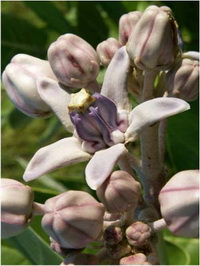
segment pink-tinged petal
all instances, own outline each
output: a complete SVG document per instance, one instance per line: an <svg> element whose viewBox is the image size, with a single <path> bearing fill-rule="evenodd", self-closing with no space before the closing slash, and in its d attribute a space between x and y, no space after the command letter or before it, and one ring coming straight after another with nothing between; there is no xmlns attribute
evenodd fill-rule
<svg viewBox="0 0 200 266"><path fill-rule="evenodd" d="M50 106L67 130L67 131L72 132L74 131L74 127L69 116L68 109L68 102L69 104L71 98L69 93L68 93L62 89L60 87L57 82L51 79L47 78L41 78L40 80L39 78L37 82L38 86L38 91L43 101Z"/></svg>
<svg viewBox="0 0 200 266"><path fill-rule="evenodd" d="M161 97L163 98L156 98L145 102L139 105L131 111L130 115L129 116L129 126L125 134L126 141L133 141L138 133L143 129L146 127L150 126L157 122L166 118L185 111L189 109L190 109L190 105L186 102L180 99L172 98L167 98Z"/></svg>
<svg viewBox="0 0 200 266"><path fill-rule="evenodd" d="M81 143L78 139L73 137L63 139L45 147L44 147L37 151L29 163L26 169L23 177L25 181L29 181L37 178L45 174L68 165L70 165L89 160L92 156L88 153L84 152L81 148Z"/></svg>
<svg viewBox="0 0 200 266"><path fill-rule="evenodd" d="M95 190L101 186L104 181L108 178L112 171L115 165L119 160L121 156L122 156L128 152L124 145L120 143L120 144L115 145L107 149L96 152L95 154L88 164L85 171L87 184L88 184L90 188Z"/></svg>
<svg viewBox="0 0 200 266"><path fill-rule="evenodd" d="M116 52L109 65L105 74L105 76L101 91L101 94L105 96L114 101L118 108L120 109L124 109L130 111L130 105L128 95L127 81L129 72L130 70L130 59L127 52L126 53L126 48L127 47L123 46Z"/></svg>

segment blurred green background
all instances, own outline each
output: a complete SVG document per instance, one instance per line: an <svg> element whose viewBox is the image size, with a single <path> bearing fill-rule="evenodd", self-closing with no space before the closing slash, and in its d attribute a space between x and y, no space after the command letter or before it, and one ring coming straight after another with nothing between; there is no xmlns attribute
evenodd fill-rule
<svg viewBox="0 0 200 266"><path fill-rule="evenodd" d="M2 71L16 53L25 53L45 60L48 47L60 35L71 32L83 38L96 48L97 44L110 36L118 38L118 24L120 16L130 11L138 10L142 11L148 6L153 4L169 6L172 10L181 30L185 45L184 51L193 50L198 51L199 47L198 30L199 21L198 17L199 7L198 1L116 1L109 2L91 1L87 2L79 1L15 1L2 1L1 5L2 15ZM15 109L2 87L1 97L2 115L2 177L16 179L23 182L22 177L26 164L40 147L45 146L69 135L58 121L56 117L32 119L24 115ZM191 110L169 119L167 139L167 148L166 161L169 171L169 177L179 171L189 169L198 169L198 101L191 102ZM77 165L64 168L29 183L35 192L35 200L42 203L48 198L68 189L84 190L89 192L95 196L93 191L89 190L84 179L84 172L85 162ZM44 259L44 254L31 256L27 250L27 245L19 244L28 239L28 247L34 249L34 233L30 231L20 237L2 241L2 265L46 264L57 264L57 261ZM194 239L175 238L166 231L163 246L167 256L164 264L185 265L198 265L198 241ZM40 218L37 218L31 227L47 242L48 238L40 228ZM102 82L104 71L102 68L98 81ZM45 245L44 250L48 250Z"/></svg>

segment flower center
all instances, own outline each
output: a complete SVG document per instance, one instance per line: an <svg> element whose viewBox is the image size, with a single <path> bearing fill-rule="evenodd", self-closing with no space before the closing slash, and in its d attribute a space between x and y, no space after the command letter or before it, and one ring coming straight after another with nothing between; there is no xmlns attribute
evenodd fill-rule
<svg viewBox="0 0 200 266"><path fill-rule="evenodd" d="M98 150L100 150L113 145L120 142L124 142L124 133L119 130L119 126L117 110L115 103L106 97L98 93L91 95L88 90L83 89L76 93L71 95L72 97L70 102L68 106L70 118L75 127L78 136L83 142L83 146L84 150L92 153Z"/></svg>
<svg viewBox="0 0 200 266"><path fill-rule="evenodd" d="M88 108L95 100L95 99L91 94L90 96L89 91L84 88L83 88L77 93L71 94L71 100L69 104L68 103L68 108L69 112L85 112Z"/></svg>

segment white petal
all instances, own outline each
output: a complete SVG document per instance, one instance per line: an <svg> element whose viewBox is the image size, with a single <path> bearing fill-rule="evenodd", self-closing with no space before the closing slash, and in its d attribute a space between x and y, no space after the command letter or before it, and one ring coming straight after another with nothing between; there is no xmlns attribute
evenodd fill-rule
<svg viewBox="0 0 200 266"><path fill-rule="evenodd" d="M116 52L109 65L106 71L103 84L102 86L101 93L103 95L114 101L118 108L120 109L124 109L130 111L131 106L130 105L128 95L128 91L127 82L128 76L130 69L130 60L128 55L126 51L126 47L124 46L123 46Z"/></svg>
<svg viewBox="0 0 200 266"><path fill-rule="evenodd" d="M155 123L166 118L190 109L190 105L186 102L180 99L174 98L167 98L161 97L163 98L156 98L145 102L141 104L140 104L132 110L129 116L129 126L125 134L125 137L126 141L133 141L136 135L144 128L154 124Z"/></svg>
<svg viewBox="0 0 200 266"><path fill-rule="evenodd" d="M119 160L121 156L122 156L128 152L124 145L120 143L120 144L115 145L107 149L96 152L92 159L89 162L87 166L85 171L87 184L88 184L90 188L95 190L102 185L103 182L108 178L112 171L115 165Z"/></svg>
<svg viewBox="0 0 200 266"><path fill-rule="evenodd" d="M23 177L25 181L29 181L55 170L62 167L89 160L92 156L88 153L84 152L81 148L81 142L77 138L72 137L66 138L44 147L37 151L29 163L26 169Z"/></svg>
<svg viewBox="0 0 200 266"><path fill-rule="evenodd" d="M68 102L69 104L71 98L69 93L68 93L62 89L60 87L57 82L51 79L47 78L41 78L37 80L38 90L39 93L42 100L46 102L51 108L65 127L69 132L73 132L74 128L74 127L70 119L68 111Z"/></svg>

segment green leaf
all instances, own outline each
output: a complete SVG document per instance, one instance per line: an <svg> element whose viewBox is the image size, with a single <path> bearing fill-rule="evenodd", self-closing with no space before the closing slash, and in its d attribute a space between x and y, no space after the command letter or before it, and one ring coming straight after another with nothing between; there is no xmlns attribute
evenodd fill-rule
<svg viewBox="0 0 200 266"><path fill-rule="evenodd" d="M189 169L198 169L198 138L199 134L198 127L198 101L190 103L191 109L185 112L169 118L168 120L167 137L167 147L170 160L175 169L176 172Z"/></svg>
<svg viewBox="0 0 200 266"><path fill-rule="evenodd" d="M25 258L24 257L20 252L13 248L8 246L2 245L1 248L1 265L31 265L30 261Z"/></svg>
<svg viewBox="0 0 200 266"><path fill-rule="evenodd" d="M97 7L97 3L93 2L83 2L79 1L78 4L78 32L79 36L86 40L88 42L96 48L97 45L108 37L108 28L104 21L103 17L101 16L100 12Z"/></svg>
<svg viewBox="0 0 200 266"><path fill-rule="evenodd" d="M25 4L30 8L45 22L46 22L49 28L58 32L58 33L63 34L68 32L72 32L75 30L74 29L70 24L64 17L63 15L54 4L49 1L40 1L39 3L34 1L24 1Z"/></svg>
<svg viewBox="0 0 200 266"><path fill-rule="evenodd" d="M186 238L174 236L169 232L167 231L165 231L165 240L174 244L181 248L186 253L187 257L187 264L190 265L199 265L199 241L198 239L190 238Z"/></svg>
<svg viewBox="0 0 200 266"><path fill-rule="evenodd" d="M166 254L168 259L168 265L188 265L188 260L187 253L181 248L173 243L168 241L164 241Z"/></svg>
<svg viewBox="0 0 200 266"><path fill-rule="evenodd" d="M2 17L2 55L3 53L2 62L2 71L5 67L10 61L13 56L19 53L25 53L37 57L45 58L46 54L46 49L45 47L47 38L46 34L43 29L38 29L27 21L9 14L2 14L1 19Z"/></svg>
<svg viewBox="0 0 200 266"><path fill-rule="evenodd" d="M118 25L120 17L124 14L128 12L127 11L122 2L120 0L119 2L115 1L115 2L106 1L104 2L99 2L99 4L102 8L107 14L115 23L116 24Z"/></svg>
<svg viewBox="0 0 200 266"><path fill-rule="evenodd" d="M41 237L32 229L31 228L27 228L23 233L17 236L10 238L9 241L10 242L29 259L32 264L37 265L50 265L48 264L55 265L59 265L62 261L61 257L51 250L47 243L43 241Z"/></svg>
<svg viewBox="0 0 200 266"><path fill-rule="evenodd" d="M15 129L21 128L28 125L31 121L32 123L32 118L24 114L15 108L10 112L9 117L9 122L12 128Z"/></svg>

